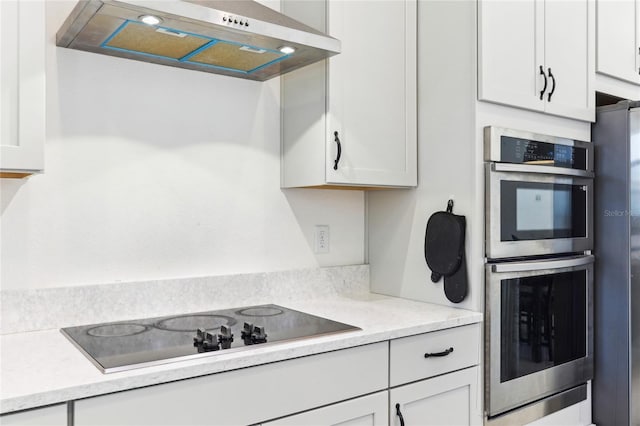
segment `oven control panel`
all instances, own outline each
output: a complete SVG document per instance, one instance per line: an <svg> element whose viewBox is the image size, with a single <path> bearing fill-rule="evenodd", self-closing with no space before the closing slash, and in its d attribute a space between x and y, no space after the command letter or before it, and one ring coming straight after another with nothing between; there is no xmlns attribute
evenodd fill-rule
<svg viewBox="0 0 640 426"><path fill-rule="evenodd" d="M487 125L484 129L484 158L487 162L554 167L560 169L569 169L574 171L566 174L575 175L591 175L593 171L593 151L592 144L588 142L561 137L539 134L526 131L510 129Z"/></svg>
<svg viewBox="0 0 640 426"><path fill-rule="evenodd" d="M522 164L535 164L584 170L586 169L586 149L570 146L508 136L501 136L501 148L500 161L504 162Z"/></svg>

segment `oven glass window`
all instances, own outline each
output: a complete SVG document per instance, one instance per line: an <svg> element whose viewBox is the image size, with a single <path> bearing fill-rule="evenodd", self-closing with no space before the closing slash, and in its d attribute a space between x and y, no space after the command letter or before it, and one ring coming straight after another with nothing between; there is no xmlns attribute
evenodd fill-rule
<svg viewBox="0 0 640 426"><path fill-rule="evenodd" d="M586 237L586 189L581 185L560 184L514 181L506 181L501 181L501 241L513 241L564 238Z"/></svg>
<svg viewBox="0 0 640 426"><path fill-rule="evenodd" d="M584 357L586 353L587 314L586 299L587 271L579 271L501 280L501 383Z"/></svg>

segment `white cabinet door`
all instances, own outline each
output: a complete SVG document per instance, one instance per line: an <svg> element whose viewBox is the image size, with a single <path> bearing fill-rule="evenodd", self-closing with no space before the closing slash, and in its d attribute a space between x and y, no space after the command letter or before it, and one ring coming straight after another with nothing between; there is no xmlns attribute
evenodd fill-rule
<svg viewBox="0 0 640 426"><path fill-rule="evenodd" d="M43 153L45 134L45 33L45 4L43 0L2 0L0 4L0 177L21 177L43 169Z"/></svg>
<svg viewBox="0 0 640 426"><path fill-rule="evenodd" d="M544 41L545 51L544 62L550 87L545 94L545 109L547 113L590 121L595 121L594 67L590 64L594 59L594 52L589 50L589 21L593 2L586 0L553 0L545 2L545 24Z"/></svg>
<svg viewBox="0 0 640 426"><path fill-rule="evenodd" d="M478 99L588 121L595 121L594 69L595 65L593 38L595 13L592 0L508 0L502 1L480 0L479 5Z"/></svg>
<svg viewBox="0 0 640 426"><path fill-rule="evenodd" d="M543 78L540 74L540 66L544 67L543 58L543 44L536 42L538 35L543 33L544 11L543 3L535 0L505 0L503 1L480 1L478 6L479 22L479 95L479 99L541 111L544 111L544 102L541 98L540 93L543 87Z"/></svg>
<svg viewBox="0 0 640 426"><path fill-rule="evenodd" d="M388 386L388 342L381 342L363 346L278 362L185 380L84 399L75 402L74 425L79 426L151 426L242 425L253 424L368 394L386 390Z"/></svg>
<svg viewBox="0 0 640 426"><path fill-rule="evenodd" d="M388 419L388 392L384 391L375 394L362 397L306 412L304 413L283 418L272 422L262 424L266 426L299 426L303 425L308 426L386 426Z"/></svg>
<svg viewBox="0 0 640 426"><path fill-rule="evenodd" d="M478 366L395 388L390 390L390 425L397 426L402 425L401 416L405 425L442 426L481 425L482 421L481 411L478 405L479 374Z"/></svg>
<svg viewBox="0 0 640 426"><path fill-rule="evenodd" d="M284 0L282 8L287 15L313 26L341 40L342 52L323 63L303 68L282 77L283 130L282 135L282 187L346 186L365 187L371 186L394 187L408 187L417 185L417 5L415 0L384 0L372 2L356 1L301 2Z"/></svg>
<svg viewBox="0 0 640 426"><path fill-rule="evenodd" d="M0 416L0 424L4 426L67 426L67 405L65 404L58 405L10 414Z"/></svg>
<svg viewBox="0 0 640 426"><path fill-rule="evenodd" d="M638 62L640 51L640 41L638 37L638 16L640 5L637 0L596 0L597 35L596 45L597 53L596 71L603 74L640 85L639 63Z"/></svg>
<svg viewBox="0 0 640 426"><path fill-rule="evenodd" d="M416 36L416 3L412 1L331 1L329 11L329 33L342 41L342 53L329 60L329 86L328 98L329 118L327 122L327 142L326 174L328 183L347 184L416 186ZM341 143L341 157L336 166L337 153L336 131Z"/></svg>

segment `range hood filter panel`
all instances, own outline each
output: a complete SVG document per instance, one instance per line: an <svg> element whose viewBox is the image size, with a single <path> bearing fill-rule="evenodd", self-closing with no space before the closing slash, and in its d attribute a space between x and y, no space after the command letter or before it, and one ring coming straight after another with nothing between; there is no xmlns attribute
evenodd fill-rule
<svg viewBox="0 0 640 426"><path fill-rule="evenodd" d="M146 24L129 21L125 21L102 45L103 47L117 49L132 52L164 57L179 60L194 51L209 43L210 39L194 35L183 33L167 28L150 26Z"/></svg>
<svg viewBox="0 0 640 426"><path fill-rule="evenodd" d="M213 39L202 35L178 31L171 28L160 26L152 26L139 22L127 20L111 35L106 39L102 46L104 48L183 62L220 68L243 73L251 73L260 68L281 60L289 56L278 51L221 40Z"/></svg>
<svg viewBox="0 0 640 426"><path fill-rule="evenodd" d="M276 51L222 41L218 41L190 57L188 61L207 65L216 66L249 73L278 61L285 59L288 55Z"/></svg>

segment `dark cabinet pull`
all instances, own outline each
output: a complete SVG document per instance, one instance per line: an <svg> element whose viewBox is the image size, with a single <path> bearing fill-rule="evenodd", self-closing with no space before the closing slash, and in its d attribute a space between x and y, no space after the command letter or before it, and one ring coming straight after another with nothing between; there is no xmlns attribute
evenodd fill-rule
<svg viewBox="0 0 640 426"><path fill-rule="evenodd" d="M336 130L334 133L335 140L334 138L335 143L336 141L337 147L337 155L335 160L333 169L336 170L338 169L338 164L341 157L341 145L340 140L338 136L338 132Z"/></svg>
<svg viewBox="0 0 640 426"><path fill-rule="evenodd" d="M543 69L543 67L544 66L540 65L540 73L544 78L544 86L542 90L540 92L540 100L543 100L544 92L546 91L548 82L547 77Z"/></svg>
<svg viewBox="0 0 640 426"><path fill-rule="evenodd" d="M404 426L405 425L403 416L400 410L400 405L398 402L395 406L396 410L396 414L398 417L400 421L400 426Z"/></svg>
<svg viewBox="0 0 640 426"><path fill-rule="evenodd" d="M454 351L453 347L450 347L450 348L441 352L435 353L425 353L424 356L425 358L434 357L443 357L448 355Z"/></svg>
<svg viewBox="0 0 640 426"><path fill-rule="evenodd" d="M555 90L556 86L556 81L554 76L550 68L548 68L548 72L549 76L552 80L552 88L548 95L548 101L552 100L551 99L551 97Z"/></svg>

